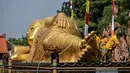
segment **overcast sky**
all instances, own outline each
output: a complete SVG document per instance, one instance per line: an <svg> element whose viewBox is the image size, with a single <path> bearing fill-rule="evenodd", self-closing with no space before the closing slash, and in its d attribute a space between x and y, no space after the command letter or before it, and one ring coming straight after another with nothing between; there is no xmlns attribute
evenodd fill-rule
<svg viewBox="0 0 130 73"><path fill-rule="evenodd" d="M56 13L56 11L61 9L61 6L64 1L69 1L67 0L0 0L0 35L4 33L6 33L8 39L8 37L15 37L17 38L22 37L22 33L24 35L26 35L27 30L29 26L33 21L42 19L49 16L54 16Z"/></svg>

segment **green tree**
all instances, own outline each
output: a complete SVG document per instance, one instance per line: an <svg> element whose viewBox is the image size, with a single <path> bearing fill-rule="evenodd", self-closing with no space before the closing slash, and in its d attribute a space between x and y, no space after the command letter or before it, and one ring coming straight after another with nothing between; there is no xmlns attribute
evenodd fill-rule
<svg viewBox="0 0 130 73"><path fill-rule="evenodd" d="M112 0L91 0L93 1L90 6L89 21L89 31L94 30L101 34L104 28L106 28L109 24L110 22L111 24L112 16ZM128 14L130 11L130 0L116 0L115 3L115 4L119 6L119 11L117 15L117 18L115 18L115 21L120 23L122 25L120 26L127 27L127 23L129 19L130 21L130 16L129 18ZM84 30L85 20L85 11L86 7L85 9L86 6L85 1L87 0L73 0L74 2L74 17L77 21L79 26L80 26L81 30ZM69 1L65 2L63 2L61 9L62 10L58 10L63 12L68 16L72 15L71 14L71 10L69 6Z"/></svg>
<svg viewBox="0 0 130 73"><path fill-rule="evenodd" d="M112 12L111 14L112 11L111 6L107 6L105 7L104 8L103 13L103 17L100 19L99 20L97 28L99 28L97 30L100 34L102 32L104 28L106 28L109 24L110 22L111 24L112 16Z"/></svg>
<svg viewBox="0 0 130 73"><path fill-rule="evenodd" d="M29 45L27 41L27 36L23 36L22 34L22 38L8 38L7 40L10 42L15 45L28 46Z"/></svg>
<svg viewBox="0 0 130 73"><path fill-rule="evenodd" d="M110 5L111 3L111 1L109 0L102 0L104 1L100 0L93 0L93 1L90 6L89 22L89 31L94 30L98 32L101 32L100 28L104 29L102 27L103 24L104 26L105 22L102 22L105 20L101 20L105 14L103 16L103 12L107 12L106 10L104 11L104 7ZM86 0L73 0L74 8L74 17L77 21L79 26L80 26L81 30L83 30L84 31L85 20L84 22L85 19L86 3L85 4ZM71 10L69 6L69 1L67 2L63 2L61 9L61 12L63 12L68 16L72 15L71 14ZM110 10L109 12L111 13ZM109 13L108 15L110 15ZM107 17L106 15L105 17ZM60 13L60 10L59 11Z"/></svg>

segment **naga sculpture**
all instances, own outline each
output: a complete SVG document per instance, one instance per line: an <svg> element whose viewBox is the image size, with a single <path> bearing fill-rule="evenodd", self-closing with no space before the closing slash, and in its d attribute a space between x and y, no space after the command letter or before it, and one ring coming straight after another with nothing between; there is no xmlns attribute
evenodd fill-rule
<svg viewBox="0 0 130 73"><path fill-rule="evenodd" d="M43 20L39 20L33 23L28 30L27 35L28 41L31 46L30 53L27 54L29 55L28 58L27 57L26 61L31 62L48 62L52 61L50 59L51 53L52 52L48 51L54 48L60 49L62 51L59 54L59 61L62 62L79 62L82 57L85 62L85 60L90 61L96 61L97 59L97 55L99 51L98 46L99 48L99 39L96 35L94 31L93 31L86 36L82 40L81 35L77 26L75 22L67 17L64 13L59 13L54 17L48 17ZM19 56L24 54L20 53ZM12 60L14 59L12 54ZM15 54L17 54L16 52ZM25 55L25 52L24 53Z"/></svg>

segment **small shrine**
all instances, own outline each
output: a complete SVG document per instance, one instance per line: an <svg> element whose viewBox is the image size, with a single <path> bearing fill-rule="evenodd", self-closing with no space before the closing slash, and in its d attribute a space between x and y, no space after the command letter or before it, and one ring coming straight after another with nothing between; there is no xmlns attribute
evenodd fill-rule
<svg viewBox="0 0 130 73"><path fill-rule="evenodd" d="M0 36L0 60L8 60L8 52L9 54L8 49L7 43L5 37L6 39L6 34L5 33L1 35Z"/></svg>

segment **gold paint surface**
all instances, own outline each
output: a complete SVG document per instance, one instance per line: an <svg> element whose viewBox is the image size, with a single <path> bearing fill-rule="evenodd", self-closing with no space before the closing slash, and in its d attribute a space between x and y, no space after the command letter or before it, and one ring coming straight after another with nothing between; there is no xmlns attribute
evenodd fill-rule
<svg viewBox="0 0 130 73"><path fill-rule="evenodd" d="M30 48L29 46L19 46L15 45L12 47L15 47L11 49L12 54L10 58L11 58L12 61L26 61L27 57L29 56Z"/></svg>
<svg viewBox="0 0 130 73"><path fill-rule="evenodd" d="M13 50L13 54L11 57L12 60L15 61L25 61L25 60L29 62L49 62L51 61L50 56L51 58L51 54L50 50L53 48L58 51L60 48L61 52L59 52L59 61L62 62L76 62L80 61L80 58L87 58L89 57L91 61L92 60L96 61L96 56L93 56L90 52L94 53L94 54L98 52L98 46L97 35L95 38L95 33L93 30L87 37L86 35L87 39L83 39L82 40L81 35L78 29L77 30L77 26L75 22L76 21L71 20L70 18L66 17L64 13L59 13L54 17L48 17L43 20L38 20L32 23L29 28L27 32L27 38L28 42L31 46L31 50L30 48L26 49L28 47L24 48L18 47ZM86 54L86 51L89 55L89 56L85 57L82 55Z"/></svg>
<svg viewBox="0 0 130 73"><path fill-rule="evenodd" d="M43 20L37 20L33 22L30 26L27 32L27 40L30 45L32 45L34 37L34 36L36 33L38 29L41 24L41 21Z"/></svg>

